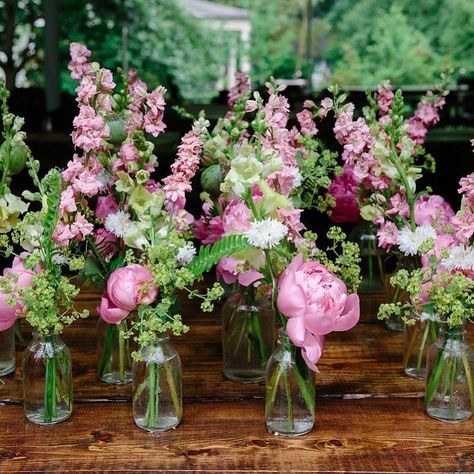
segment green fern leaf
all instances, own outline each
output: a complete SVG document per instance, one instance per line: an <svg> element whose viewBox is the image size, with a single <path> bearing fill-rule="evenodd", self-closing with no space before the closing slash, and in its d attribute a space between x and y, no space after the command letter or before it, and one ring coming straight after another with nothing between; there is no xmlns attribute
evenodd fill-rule
<svg viewBox="0 0 474 474"><path fill-rule="evenodd" d="M246 237L242 235L229 235L224 237L214 244L201 247L199 253L191 262L188 266L188 269L196 276L198 276L205 272L209 271L212 267L218 263L221 258L232 255L233 253L244 250L251 247Z"/></svg>

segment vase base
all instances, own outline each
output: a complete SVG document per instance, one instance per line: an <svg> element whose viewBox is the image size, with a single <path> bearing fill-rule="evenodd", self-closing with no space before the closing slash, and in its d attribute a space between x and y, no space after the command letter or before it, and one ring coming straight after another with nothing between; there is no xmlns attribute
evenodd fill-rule
<svg viewBox="0 0 474 474"><path fill-rule="evenodd" d="M139 417L134 419L136 425L140 428L146 431L153 432L163 432L168 431L174 429L179 425L180 421L177 417L159 417L158 422L159 423L157 427L146 426L145 417Z"/></svg>
<svg viewBox="0 0 474 474"><path fill-rule="evenodd" d="M472 411L468 410L456 410L453 415L449 406L443 407L436 407L427 408L426 413L432 418L441 421L451 423L457 423L461 422L466 421L472 417Z"/></svg>
<svg viewBox="0 0 474 474"><path fill-rule="evenodd" d="M131 383L133 379L133 375L132 372L131 372L126 371L125 374L123 378L119 377L117 373L107 373L102 376L99 376L99 380L102 382L115 385L122 385Z"/></svg>
<svg viewBox="0 0 474 474"><path fill-rule="evenodd" d="M284 418L285 419L274 419L266 423L268 431L276 436L294 437L301 436L310 432L313 428L314 424L314 420L298 420L293 423L293 426L290 430L288 424L288 419Z"/></svg>
<svg viewBox="0 0 474 474"><path fill-rule="evenodd" d="M247 383L260 383L265 381L265 371L259 370L250 370L246 371L240 370L225 369L223 372L224 377L229 380L234 382L246 384Z"/></svg>
<svg viewBox="0 0 474 474"><path fill-rule="evenodd" d="M15 372L15 360L14 360L10 363L1 363L0 366L0 376L5 376Z"/></svg>
<svg viewBox="0 0 474 474"><path fill-rule="evenodd" d="M404 368L404 373L409 377L421 380L425 380L426 378L426 369L418 369L415 367Z"/></svg>
<svg viewBox="0 0 474 474"><path fill-rule="evenodd" d="M71 417L73 411L63 408L58 408L57 413L55 417L53 417L51 421L45 421L44 409L32 412L25 412L25 417L26 415L27 420L35 424L42 425L51 425L59 423L64 421Z"/></svg>

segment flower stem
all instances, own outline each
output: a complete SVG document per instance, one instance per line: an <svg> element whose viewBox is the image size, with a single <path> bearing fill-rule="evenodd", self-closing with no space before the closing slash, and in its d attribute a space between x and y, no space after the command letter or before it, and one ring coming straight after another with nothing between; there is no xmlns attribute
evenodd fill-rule
<svg viewBox="0 0 474 474"><path fill-rule="evenodd" d="M124 365L125 353L125 338L120 326L122 325L122 322L118 328L119 348L119 379L122 383L125 379L125 369Z"/></svg>
<svg viewBox="0 0 474 474"><path fill-rule="evenodd" d="M52 356L46 355L46 371L45 376L44 399L44 422L48 423L52 422L54 417L57 416L56 409L56 361L53 344L52 336L46 336L46 344L51 346Z"/></svg>
<svg viewBox="0 0 474 474"><path fill-rule="evenodd" d="M106 372L110 367L112 363L111 359L113 342L115 338L117 327L115 324L107 324L106 327L103 347L99 358L98 367L98 371L99 379L103 378Z"/></svg>
<svg viewBox="0 0 474 474"><path fill-rule="evenodd" d="M289 433L294 431L293 406L293 402L292 398L291 387L288 371L284 370L283 374L284 380L285 390L287 401L288 429Z"/></svg>
<svg viewBox="0 0 474 474"><path fill-rule="evenodd" d="M144 422L144 425L149 428L156 428L158 416L158 406L157 402L159 401L158 394L157 384L158 380L157 367L157 362L150 362L149 364L148 387L149 391L148 396L148 404Z"/></svg>
<svg viewBox="0 0 474 474"><path fill-rule="evenodd" d="M181 404L178 396L172 369L168 363L164 363L165 373L170 392L171 399L175 409L175 413L178 420L181 418Z"/></svg>

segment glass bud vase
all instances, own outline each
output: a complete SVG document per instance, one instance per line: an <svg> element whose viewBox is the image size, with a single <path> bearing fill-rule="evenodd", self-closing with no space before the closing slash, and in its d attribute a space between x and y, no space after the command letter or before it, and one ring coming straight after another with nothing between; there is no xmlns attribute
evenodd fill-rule
<svg viewBox="0 0 474 474"><path fill-rule="evenodd" d="M385 272L383 258L385 251L378 246L377 231L376 227L371 223L367 223L356 226L350 233L350 240L358 244L360 249L361 263L361 274L362 280L359 287L359 292L367 293L383 291L385 287Z"/></svg>
<svg viewBox="0 0 474 474"><path fill-rule="evenodd" d="M439 321L436 315L431 314L424 312L420 314L414 312L412 316L414 324L405 324L404 331L403 365L405 374L413 378L422 379L426 379L426 361L428 349L437 339L439 330Z"/></svg>
<svg viewBox="0 0 474 474"><path fill-rule="evenodd" d="M235 382L248 383L256 383L265 380L265 371L268 360L274 349L275 337L275 316L269 298L258 298L254 286L248 287L241 287L240 291L230 296L223 305L222 316L223 373L226 378Z"/></svg>
<svg viewBox="0 0 474 474"><path fill-rule="evenodd" d="M466 332L463 326L448 327L444 325L440 328L439 337L430 347L427 358L427 378L425 396L425 405L426 411L429 416L438 420L449 422L460 422L471 418L474 405L473 370L474 355L466 336Z"/></svg>
<svg viewBox="0 0 474 474"><path fill-rule="evenodd" d="M23 384L24 406L26 417L31 422L42 425L53 424L66 420L71 416L73 406L71 358L69 350L60 337L53 334L45 335L35 332L32 340L26 349L23 359Z"/></svg>
<svg viewBox="0 0 474 474"><path fill-rule="evenodd" d="M0 376L4 376L14 372L15 370L15 323L9 328L0 332Z"/></svg>
<svg viewBox="0 0 474 474"><path fill-rule="evenodd" d="M117 324L109 324L99 317L97 328L97 370L99 380L111 384L123 384L132 382L132 359L131 354L135 350L136 346L132 338L123 336L128 332L129 328L130 322L127 318Z"/></svg>
<svg viewBox="0 0 474 474"><path fill-rule="evenodd" d="M297 436L308 433L313 427L315 419L315 382L313 372L306 366L299 349L292 344L285 333L281 332L279 336L276 349L270 358L267 365L266 378L265 418L268 431L276 435Z"/></svg>
<svg viewBox="0 0 474 474"><path fill-rule="evenodd" d="M182 371L180 357L171 344L168 336L161 336L157 340L153 348L145 349L141 351L141 361L133 361L133 414L136 425L141 428L148 431L166 431L177 427L182 417Z"/></svg>

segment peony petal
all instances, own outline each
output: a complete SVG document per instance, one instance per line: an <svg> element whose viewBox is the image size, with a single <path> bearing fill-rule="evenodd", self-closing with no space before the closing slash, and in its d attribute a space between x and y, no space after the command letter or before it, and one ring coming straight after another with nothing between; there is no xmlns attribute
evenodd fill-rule
<svg viewBox="0 0 474 474"><path fill-rule="evenodd" d="M315 336L307 332L304 343L304 347L302 349L302 354L303 358L310 369L314 371L319 373L319 369L315 365L319 360L322 354L324 345L324 337L320 336Z"/></svg>
<svg viewBox="0 0 474 474"><path fill-rule="evenodd" d="M282 278L280 278L277 303L280 311L286 316L290 318L293 317L299 317L304 315L306 311L306 301L307 299L304 291L300 286L295 283L294 273L290 273Z"/></svg>
<svg viewBox="0 0 474 474"><path fill-rule="evenodd" d="M110 324L118 324L129 315L128 311L121 309L115 306L106 293L102 297L100 306L97 309L97 311L104 321Z"/></svg>
<svg viewBox="0 0 474 474"><path fill-rule="evenodd" d="M302 347L304 343L306 331L304 317L295 317L289 319L286 326L286 329L288 336L295 346Z"/></svg>
<svg viewBox="0 0 474 474"><path fill-rule="evenodd" d="M359 297L355 292L354 294L348 295L344 309L343 314L337 318L334 324L334 331L346 331L353 328L359 320L360 316L360 306Z"/></svg>

